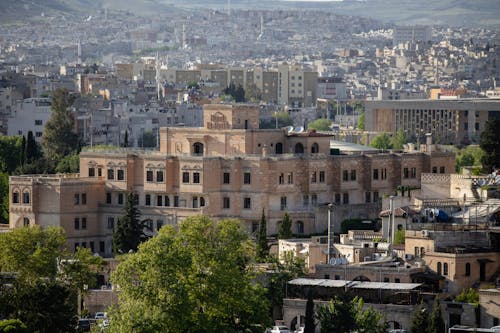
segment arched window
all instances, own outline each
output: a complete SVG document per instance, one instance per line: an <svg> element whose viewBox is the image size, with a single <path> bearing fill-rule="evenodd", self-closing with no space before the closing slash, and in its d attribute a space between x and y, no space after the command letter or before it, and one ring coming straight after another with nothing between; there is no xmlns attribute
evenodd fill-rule
<svg viewBox="0 0 500 333"><path fill-rule="evenodd" d="M295 146L295 148L294 153L297 154L303 154L304 152L304 145L303 147L302 143L297 143Z"/></svg>
<svg viewBox="0 0 500 333"><path fill-rule="evenodd" d="M24 191L23 194L23 204L29 204L30 202L30 193L28 191Z"/></svg>
<svg viewBox="0 0 500 333"><path fill-rule="evenodd" d="M12 194L12 202L13 204L17 204L20 203L20 195L18 190L14 190Z"/></svg>
<svg viewBox="0 0 500 333"><path fill-rule="evenodd" d="M303 234L304 232L304 223L301 221L297 221L296 224L296 233L299 234Z"/></svg>
<svg viewBox="0 0 500 333"><path fill-rule="evenodd" d="M422 247L420 249L420 256L423 257L425 253L425 249L426 248Z"/></svg>
<svg viewBox="0 0 500 333"><path fill-rule="evenodd" d="M449 264L445 263L443 265L443 275L448 275L448 265Z"/></svg>
<svg viewBox="0 0 500 333"><path fill-rule="evenodd" d="M203 143L197 142L193 144L193 154L196 155L203 155L204 150L204 146Z"/></svg>
<svg viewBox="0 0 500 333"><path fill-rule="evenodd" d="M441 262L438 262L437 265L437 272L440 276L442 272L442 266Z"/></svg>
<svg viewBox="0 0 500 333"><path fill-rule="evenodd" d="M26 227L30 226L30 222L29 218L24 217L23 220L23 226Z"/></svg>
<svg viewBox="0 0 500 333"><path fill-rule="evenodd" d="M283 152L283 147L282 143L277 143L275 147L275 153L278 154L282 154Z"/></svg>
<svg viewBox="0 0 500 333"><path fill-rule="evenodd" d="M311 147L311 152L312 154L319 153L319 145L317 143L313 143Z"/></svg>
<svg viewBox="0 0 500 333"><path fill-rule="evenodd" d="M465 266L465 274L466 276L470 276L471 274L471 267L470 263L466 263Z"/></svg>

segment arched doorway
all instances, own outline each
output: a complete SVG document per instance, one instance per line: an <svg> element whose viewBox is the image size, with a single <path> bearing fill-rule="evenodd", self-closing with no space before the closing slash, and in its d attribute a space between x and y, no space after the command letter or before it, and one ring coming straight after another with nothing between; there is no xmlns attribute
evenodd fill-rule
<svg viewBox="0 0 500 333"><path fill-rule="evenodd" d="M313 143L311 147L311 152L312 154L319 153L319 145L317 143Z"/></svg>
<svg viewBox="0 0 500 333"><path fill-rule="evenodd" d="M203 143L197 142L193 144L193 154L196 155L203 155L204 151L204 147Z"/></svg>
<svg viewBox="0 0 500 333"><path fill-rule="evenodd" d="M282 154L283 152L283 147L282 143L276 143L275 148L275 154Z"/></svg>
<svg viewBox="0 0 500 333"><path fill-rule="evenodd" d="M297 154L303 154L304 152L304 145L303 147L302 143L297 143L295 146L294 153Z"/></svg>

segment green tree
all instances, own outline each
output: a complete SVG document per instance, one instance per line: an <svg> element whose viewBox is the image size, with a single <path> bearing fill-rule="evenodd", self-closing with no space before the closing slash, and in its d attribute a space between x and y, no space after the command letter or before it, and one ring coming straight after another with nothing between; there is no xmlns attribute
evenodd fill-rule
<svg viewBox="0 0 500 333"><path fill-rule="evenodd" d="M461 149L455 148L455 152L456 156L455 160L456 162L456 171L461 173L462 168L466 166L480 166L482 162L483 158L485 154L481 147L476 145L470 145Z"/></svg>
<svg viewBox="0 0 500 333"><path fill-rule="evenodd" d="M305 317L305 322L304 333L314 333L315 331L314 307L312 288L309 288L307 294L307 299Z"/></svg>
<svg viewBox="0 0 500 333"><path fill-rule="evenodd" d="M359 117L358 119L357 128L362 131L366 130L365 129L365 112L362 112Z"/></svg>
<svg viewBox="0 0 500 333"><path fill-rule="evenodd" d="M370 308L366 309L363 308L363 300L357 296L352 299L347 295L343 298L335 297L328 305L319 307L317 311L317 317L321 327L321 332L339 332L348 333L352 332L367 333L380 333L387 332L387 324L380 313Z"/></svg>
<svg viewBox="0 0 500 333"><path fill-rule="evenodd" d="M472 288L468 288L470 289L464 289L460 294L455 297L455 301L458 302L475 304L479 304L479 295L478 291Z"/></svg>
<svg viewBox="0 0 500 333"><path fill-rule="evenodd" d="M268 256L269 252L267 240L267 223L265 214L263 208L262 212L262 215L261 220L259 226L259 230L257 236L257 257L259 261L263 261Z"/></svg>
<svg viewBox="0 0 500 333"><path fill-rule="evenodd" d="M410 331L413 333L427 333L428 325L428 318L427 309L424 304L422 301L416 309L411 319L410 324Z"/></svg>
<svg viewBox="0 0 500 333"><path fill-rule="evenodd" d="M17 279L30 282L43 277L53 280L57 277L57 259L64 256L65 242L64 229L52 227L43 229L38 226L27 228L21 228L15 229L8 233L0 234L0 253L3 253L0 257L0 270L6 272L17 272Z"/></svg>
<svg viewBox="0 0 500 333"><path fill-rule="evenodd" d="M71 255L66 255L67 259L59 260L59 270L58 274L59 278L63 280L66 285L69 285L72 290L76 290L83 292L87 289L97 287L97 273L101 271L105 261L99 256L94 255L88 248L79 247L75 253Z"/></svg>
<svg viewBox="0 0 500 333"><path fill-rule="evenodd" d="M9 174L12 174L17 167L22 164L23 160L24 150L22 146L22 137L18 136L0 136L0 170Z"/></svg>
<svg viewBox="0 0 500 333"><path fill-rule="evenodd" d="M442 316L441 306L438 297L435 297L428 324L429 325L428 329L428 333L444 333L445 331L445 324L443 319Z"/></svg>
<svg viewBox="0 0 500 333"><path fill-rule="evenodd" d="M75 154L68 155L59 160L55 169L56 173L78 173L79 171L79 154L77 153L73 153Z"/></svg>
<svg viewBox="0 0 500 333"><path fill-rule="evenodd" d="M258 102L262 99L262 95L261 91L257 86L257 85L253 83L248 85L246 90L245 91L245 100L251 101L254 102Z"/></svg>
<svg viewBox="0 0 500 333"><path fill-rule="evenodd" d="M495 167L500 167L500 119L493 119L486 122L484 131L480 134L480 146L485 153L483 156L482 161L483 166L490 170Z"/></svg>
<svg viewBox="0 0 500 333"><path fill-rule="evenodd" d="M123 147L127 147L129 146L128 139L129 141L128 136L128 130L125 131L124 140L122 145Z"/></svg>
<svg viewBox="0 0 500 333"><path fill-rule="evenodd" d="M389 149L393 146L391 146L390 138L388 134L384 132L385 133L382 133L373 138L370 144L370 146L378 149Z"/></svg>
<svg viewBox="0 0 500 333"><path fill-rule="evenodd" d="M29 131L28 134L26 143L25 162L26 163L31 163L35 160L41 157L42 155L37 143L36 142L32 131Z"/></svg>
<svg viewBox="0 0 500 333"><path fill-rule="evenodd" d="M9 179L8 174L0 171L0 224L8 224L9 222Z"/></svg>
<svg viewBox="0 0 500 333"><path fill-rule="evenodd" d="M125 255L112 276L112 282L120 286L120 296L119 305L110 311L112 318L110 332L242 332L255 324L268 325L270 321L266 310L268 306L265 296L265 289L254 281L255 277L248 268L255 254L253 242L237 220L224 220L215 222L204 216L189 217L176 228L168 225L162 228L157 236L140 245L136 253Z"/></svg>
<svg viewBox="0 0 500 333"><path fill-rule="evenodd" d="M271 270L272 272L269 281L268 290L267 294L271 304L271 313L272 311L274 320L282 315L283 299L285 296L287 282L293 279L306 276L307 272L306 266L304 258L294 256L292 252L286 252L279 258L272 256L268 257L271 265Z"/></svg>
<svg viewBox="0 0 500 333"><path fill-rule="evenodd" d="M403 130L399 129L397 132L390 140L390 145L392 149L400 150L403 149L404 144L406 144L407 140L406 136Z"/></svg>
<svg viewBox="0 0 500 333"><path fill-rule="evenodd" d="M75 128L74 123L74 118L69 108L72 104L74 100L73 96L65 89L59 89L54 91L52 97L52 104L51 108L52 112L50 120L46 124L42 136L42 144L47 158L51 160L57 160L78 150L78 135L74 132Z"/></svg>
<svg viewBox="0 0 500 333"><path fill-rule="evenodd" d="M0 320L0 333L29 333L27 326L21 321L18 319L6 319L4 320Z"/></svg>
<svg viewBox="0 0 500 333"><path fill-rule="evenodd" d="M237 87L231 82L228 87L223 90L223 93L232 97L237 103L246 101L245 100L245 92L242 86L240 85Z"/></svg>
<svg viewBox="0 0 500 333"><path fill-rule="evenodd" d="M279 226L278 238L281 239L288 239L292 237L292 233L291 229L292 225L292 221L288 213L286 211Z"/></svg>
<svg viewBox="0 0 500 333"><path fill-rule="evenodd" d="M331 121L327 119L323 118L318 118L320 119L317 119L308 123L307 127L309 128L307 129L314 129L320 131L329 131L330 129Z"/></svg>
<svg viewBox="0 0 500 333"><path fill-rule="evenodd" d="M20 156L20 165L24 165L26 162L26 138L23 134L22 139Z"/></svg>
<svg viewBox="0 0 500 333"><path fill-rule="evenodd" d="M113 234L113 245L115 254L123 253L127 253L130 251L137 251L139 244L148 239L147 235L145 233L145 229L149 228L149 224L150 220L140 220L141 212L137 207L137 202L136 195L130 191L127 195L124 211L125 214L119 219L115 230Z"/></svg>
<svg viewBox="0 0 500 333"><path fill-rule="evenodd" d="M394 237L394 244L396 245L400 244L404 244L405 242L405 231L402 229L396 231Z"/></svg>

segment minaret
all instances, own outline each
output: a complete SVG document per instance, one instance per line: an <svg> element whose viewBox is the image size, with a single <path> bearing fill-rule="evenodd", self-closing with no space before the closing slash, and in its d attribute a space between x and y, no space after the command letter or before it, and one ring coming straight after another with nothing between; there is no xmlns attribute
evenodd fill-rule
<svg viewBox="0 0 500 333"><path fill-rule="evenodd" d="M78 39L77 50L77 64L80 65L81 63L81 44L80 39Z"/></svg>

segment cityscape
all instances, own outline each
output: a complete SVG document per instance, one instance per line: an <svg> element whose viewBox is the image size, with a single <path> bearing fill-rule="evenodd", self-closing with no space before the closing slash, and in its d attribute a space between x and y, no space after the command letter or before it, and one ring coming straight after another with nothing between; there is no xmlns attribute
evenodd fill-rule
<svg viewBox="0 0 500 333"><path fill-rule="evenodd" d="M500 332L500 6L496 0L444 0L440 1L348 0L332 1L242 0L22 0L0 4L0 332L95 332L416 333Z"/></svg>

